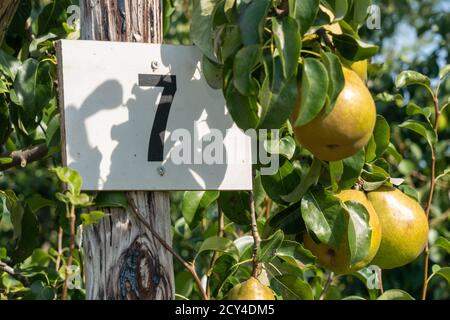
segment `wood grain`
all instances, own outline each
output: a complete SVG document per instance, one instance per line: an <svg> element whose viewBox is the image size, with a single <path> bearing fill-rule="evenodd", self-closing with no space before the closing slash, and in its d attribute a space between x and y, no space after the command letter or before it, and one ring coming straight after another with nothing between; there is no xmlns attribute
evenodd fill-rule
<svg viewBox="0 0 450 320"><path fill-rule="evenodd" d="M20 0L3 0L1 1L0 2L0 44L2 43L3 39L8 28L13 18L19 4Z"/></svg>
<svg viewBox="0 0 450 320"><path fill-rule="evenodd" d="M83 245L85 256L86 293L88 299L97 300L101 299L120 300L149 300L174 299L173 258L140 222L130 208L126 210L114 209L109 210L110 215L98 224L84 229L83 237ZM81 30L82 38L86 40L96 40L130 42L141 42L162 43L162 8L159 0L114 0L109 1L89 0L80 0L81 14ZM141 213L158 233L167 243L171 244L170 202L168 193L160 192L131 192L130 195Z"/></svg>

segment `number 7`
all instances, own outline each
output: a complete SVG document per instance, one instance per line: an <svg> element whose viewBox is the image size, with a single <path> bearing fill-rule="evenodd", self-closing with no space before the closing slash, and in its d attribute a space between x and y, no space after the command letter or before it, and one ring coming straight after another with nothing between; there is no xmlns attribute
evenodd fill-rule
<svg viewBox="0 0 450 320"><path fill-rule="evenodd" d="M148 162L162 162L164 158L164 139L162 135L166 130L169 116L174 97L177 90L176 77L175 75L161 75L139 74L139 86L144 87L164 87L162 94L156 113L151 133L148 152Z"/></svg>

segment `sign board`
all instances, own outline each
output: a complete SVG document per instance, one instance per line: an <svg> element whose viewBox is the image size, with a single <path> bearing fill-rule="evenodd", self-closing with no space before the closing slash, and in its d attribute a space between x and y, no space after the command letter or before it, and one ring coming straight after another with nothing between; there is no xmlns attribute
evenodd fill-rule
<svg viewBox="0 0 450 320"><path fill-rule="evenodd" d="M250 190L252 186L252 168L251 139L234 124L229 114L221 91L211 89L206 82L201 67L201 54L196 47L112 42L63 40L58 44L60 89L60 100L62 119L63 161L65 165L78 171L83 178L83 190Z"/></svg>

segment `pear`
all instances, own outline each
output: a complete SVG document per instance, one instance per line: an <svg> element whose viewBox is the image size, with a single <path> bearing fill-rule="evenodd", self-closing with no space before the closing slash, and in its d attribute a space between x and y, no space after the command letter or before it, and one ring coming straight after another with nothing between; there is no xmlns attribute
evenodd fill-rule
<svg viewBox="0 0 450 320"><path fill-rule="evenodd" d="M369 224L372 231L370 247L367 256L362 260L352 265L350 263L350 251L348 245L347 232L343 237L337 249L334 249L327 245L323 244L317 244L309 235L305 234L304 239L304 246L316 256L320 265L338 274L344 274L353 272L365 267L372 261L378 250L381 239L381 226L377 214L366 196L364 192L355 190L345 190L336 195L342 202L353 201L359 203L365 207L369 214Z"/></svg>
<svg viewBox="0 0 450 320"><path fill-rule="evenodd" d="M301 144L305 147L316 157L321 160L328 161L338 161L354 155L366 145L372 136L376 121L376 108L375 103L369 91L357 73L347 68L343 68L345 83L344 88L338 97L334 108L331 112L327 114L323 111L311 122L301 127L294 128L295 135ZM295 119L298 114L301 106L298 106L294 115Z"/></svg>
<svg viewBox="0 0 450 320"><path fill-rule="evenodd" d="M381 244L377 254L372 263L383 269L391 269L403 266L412 262L421 254L427 243L429 227L425 212L417 202L397 189L393 188L383 187L368 194L368 198L377 213L381 224L382 232Z"/></svg>
<svg viewBox="0 0 450 320"><path fill-rule="evenodd" d="M268 287L263 285L257 278L251 277L250 279L244 282L237 285L229 291L227 296L227 300L276 300L273 291Z"/></svg>

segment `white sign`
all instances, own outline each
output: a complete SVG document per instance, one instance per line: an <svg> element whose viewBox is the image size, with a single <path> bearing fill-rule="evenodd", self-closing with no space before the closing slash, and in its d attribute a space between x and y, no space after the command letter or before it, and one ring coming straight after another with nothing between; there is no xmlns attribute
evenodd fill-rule
<svg viewBox="0 0 450 320"><path fill-rule="evenodd" d="M252 186L252 167L251 140L233 122L227 111L222 93L209 87L203 76L200 62L201 54L195 47L128 43L88 41L64 41L59 44L60 101L62 118L63 156L64 164L78 171L83 177L83 189L88 190L250 190Z"/></svg>

